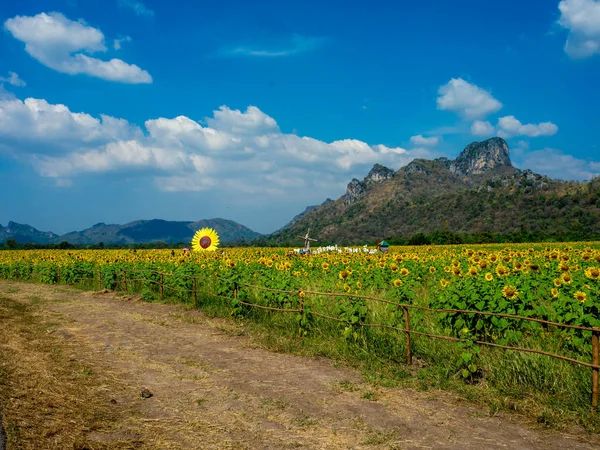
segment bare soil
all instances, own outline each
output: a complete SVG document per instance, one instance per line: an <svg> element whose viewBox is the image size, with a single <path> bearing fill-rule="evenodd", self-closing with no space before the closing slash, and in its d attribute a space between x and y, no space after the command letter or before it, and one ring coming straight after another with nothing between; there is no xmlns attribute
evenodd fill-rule
<svg viewBox="0 0 600 450"><path fill-rule="evenodd" d="M120 448L285 449L289 448L336 449L383 448L388 449L588 449L600 447L599 437L577 429L568 434L525 423L522 417L508 414L489 415L488 411L465 403L451 394L376 387L364 382L360 374L352 369L337 367L332 361L270 352L257 345L234 320L209 318L199 312L186 310L179 306L146 303L137 299L104 292L83 292L69 288L0 281L0 301L23 304L33 316L32 322L13 322L6 311L0 315L0 326L16 331L0 342L0 356L3 349L17 354L27 352L36 360L25 366L22 358L0 364L23 365L0 373L12 379L11 398L0 399L7 433L12 429L34 430L58 415L72 425L68 436L73 442L70 448ZM28 396L48 396L50 391L74 394L68 409L55 399L52 414L24 410ZM66 430L57 429L53 433L20 433L28 439L14 448L56 448L68 441L52 439ZM52 364L77 364L78 369L69 369L67 378ZM28 336L27 326L42 328L45 332ZM45 378L41 386L36 377Z"/></svg>

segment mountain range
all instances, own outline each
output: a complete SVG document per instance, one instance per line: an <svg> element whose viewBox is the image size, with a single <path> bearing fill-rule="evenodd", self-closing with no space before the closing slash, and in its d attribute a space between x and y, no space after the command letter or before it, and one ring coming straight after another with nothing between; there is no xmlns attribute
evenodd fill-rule
<svg viewBox="0 0 600 450"><path fill-rule="evenodd" d="M41 232L30 226L9 222L7 227L0 226L0 243L11 238L20 243L31 242L43 244L59 243L67 240L70 244L89 245L101 243L125 245L129 244L155 242L160 241L171 244L183 242L190 242L195 232L205 226L216 230L222 243L241 242L247 242L262 236L262 235L234 221L218 218L193 222L185 221L168 221L159 219L134 221L123 225L98 223L90 228L61 235L50 232Z"/></svg>
<svg viewBox="0 0 600 450"><path fill-rule="evenodd" d="M467 145L456 159L438 158L433 160L417 159L396 171L376 163L364 179L351 179L344 194L336 200L328 199L318 205L309 206L281 229L267 236L259 234L236 222L219 218L190 222L180 222L160 220L141 220L122 225L97 224L86 230L59 235L49 232L41 232L30 226L9 222L7 227L0 226L0 242L13 237L17 242L56 243L66 241L72 244L129 244L162 241L167 243L190 242L195 231L203 227L215 228L223 243L255 243L269 245L300 244L299 236L305 234L307 229L321 242L340 243L364 243L379 239L408 237L423 233L446 232L469 235L482 234L520 234L538 239L553 237L560 239L600 239L600 179L583 182L560 181L525 170L516 169L510 160L509 147L504 139L496 137Z"/></svg>

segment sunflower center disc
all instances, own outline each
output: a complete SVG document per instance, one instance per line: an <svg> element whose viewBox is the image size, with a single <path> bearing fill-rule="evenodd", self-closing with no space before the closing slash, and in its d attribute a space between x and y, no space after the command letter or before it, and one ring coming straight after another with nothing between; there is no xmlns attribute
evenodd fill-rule
<svg viewBox="0 0 600 450"><path fill-rule="evenodd" d="M210 237L206 236L205 236L200 239L200 245L203 249L207 249L211 244L211 240Z"/></svg>

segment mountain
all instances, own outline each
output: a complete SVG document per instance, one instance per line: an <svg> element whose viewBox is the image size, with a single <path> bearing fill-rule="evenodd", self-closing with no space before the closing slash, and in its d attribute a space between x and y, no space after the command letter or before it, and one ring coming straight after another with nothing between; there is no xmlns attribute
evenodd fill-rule
<svg viewBox="0 0 600 450"><path fill-rule="evenodd" d="M206 227L213 228L217 232L222 243L248 241L260 237L260 234L234 221L217 218L203 220L195 222L183 221L169 221L157 219L136 221L123 225L109 225L102 223L97 224L86 230L68 233L54 240L54 242L67 241L72 244L96 244L102 242L106 244L129 244L162 241L167 243L190 242L195 232L199 229Z"/></svg>
<svg viewBox="0 0 600 450"><path fill-rule="evenodd" d="M20 224L10 221L6 227L0 226L0 242L4 242L8 239L14 239L19 243L31 242L34 243L47 243L59 236L51 232L43 232L36 229L29 225L24 224Z"/></svg>
<svg viewBox="0 0 600 450"><path fill-rule="evenodd" d="M315 205L307 206L303 212L295 216L292 220L282 227L279 231L283 230L292 226L296 223L303 217L310 212L322 206L333 202L333 200L329 198L327 198L324 202L319 205Z"/></svg>
<svg viewBox="0 0 600 450"><path fill-rule="evenodd" d="M350 243L364 243L375 239L411 236L415 234L442 231L465 234L488 233L531 233L544 236L567 235L582 239L600 235L600 179L583 183L554 180L527 170L519 170L512 165L507 144L502 138L496 137L484 141L470 143L455 160L440 158L434 160L416 159L397 171L376 164L363 180L354 179L348 184L346 193L336 200L322 205L304 214L290 226L270 235L270 243L284 243L296 241L295 237L311 229L311 235L323 242Z"/></svg>
<svg viewBox="0 0 600 450"><path fill-rule="evenodd" d="M22 225L10 222L6 228L0 227L0 243L12 238L21 243L32 242L42 244L66 242L73 244L89 245L101 243L107 244L125 244L146 243L160 241L168 243L190 242L196 230L206 227L212 228L216 230L222 243L241 242L249 241L263 236L240 224L230 220L217 218L202 220L195 222L186 221L144 220L136 221L123 225L99 223L86 230L71 232L61 236L50 232L41 232L28 225Z"/></svg>

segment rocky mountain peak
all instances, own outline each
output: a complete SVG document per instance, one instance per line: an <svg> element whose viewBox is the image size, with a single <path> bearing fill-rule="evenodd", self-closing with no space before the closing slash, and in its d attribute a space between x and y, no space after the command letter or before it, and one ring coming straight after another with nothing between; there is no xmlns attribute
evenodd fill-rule
<svg viewBox="0 0 600 450"><path fill-rule="evenodd" d="M365 178L361 181L355 178L347 185L346 193L343 195L344 203L348 205L354 202L363 196L369 186L385 181L394 177L397 174L391 169L379 164L375 164Z"/></svg>
<svg viewBox="0 0 600 450"><path fill-rule="evenodd" d="M499 137L494 137L481 142L474 142L466 146L459 156L450 165L450 170L458 176L466 176L482 174L488 171L505 167L509 168L513 168L509 155L509 149L505 140Z"/></svg>
<svg viewBox="0 0 600 450"><path fill-rule="evenodd" d="M363 181L366 185L371 183L384 181L391 178L395 177L395 171L389 168L379 164L375 164L370 171Z"/></svg>
<svg viewBox="0 0 600 450"><path fill-rule="evenodd" d="M346 192L344 196L344 201L346 204L350 204L358 200L364 195L366 188L364 183L355 178L347 185Z"/></svg>

